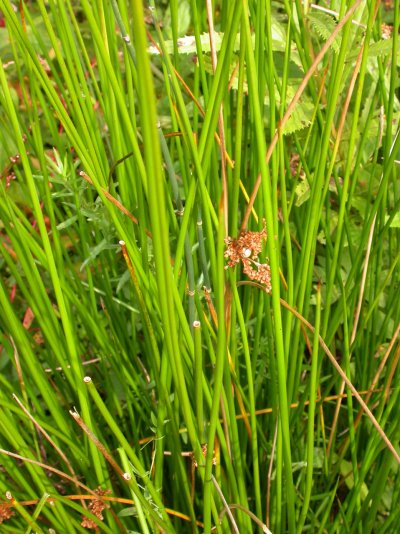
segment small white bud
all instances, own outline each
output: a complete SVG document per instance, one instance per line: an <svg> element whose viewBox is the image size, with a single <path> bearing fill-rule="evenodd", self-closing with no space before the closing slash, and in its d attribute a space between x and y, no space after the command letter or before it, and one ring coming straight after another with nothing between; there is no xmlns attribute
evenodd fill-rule
<svg viewBox="0 0 400 534"><path fill-rule="evenodd" d="M247 258L250 257L252 252L251 249L247 248L243 248L242 252L243 256Z"/></svg>

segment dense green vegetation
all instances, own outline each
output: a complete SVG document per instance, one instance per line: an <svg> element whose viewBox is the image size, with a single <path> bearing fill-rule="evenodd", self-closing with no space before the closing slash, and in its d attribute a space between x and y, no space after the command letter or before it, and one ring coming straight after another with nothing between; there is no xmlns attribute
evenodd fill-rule
<svg viewBox="0 0 400 534"><path fill-rule="evenodd" d="M14 2L0 0L0 273L0 531L6 533L149 532L398 533L400 524L399 371L400 344L399 253L400 153L399 0L382 4L377 0L303 2L256 0L209 2L166 0L144 7L140 0L43 0Z"/></svg>

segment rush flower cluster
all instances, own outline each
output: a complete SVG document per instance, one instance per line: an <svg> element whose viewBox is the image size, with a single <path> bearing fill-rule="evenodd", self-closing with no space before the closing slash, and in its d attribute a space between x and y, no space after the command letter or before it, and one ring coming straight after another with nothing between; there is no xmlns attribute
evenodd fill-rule
<svg viewBox="0 0 400 534"><path fill-rule="evenodd" d="M105 503L101 498L103 496L107 495L112 491L108 490L103 490L100 486L94 491L100 498L98 499L94 499L89 502L89 509L101 522L104 518L102 512L107 507ZM83 517L81 524L82 527L89 529L97 529L97 523L91 519L87 517Z"/></svg>
<svg viewBox="0 0 400 534"><path fill-rule="evenodd" d="M267 292L270 293L272 288L271 284L270 267L268 263L261 263L258 257L262 249L263 240L267 238L267 232L264 222L264 227L260 232L250 231L242 231L236 239L228 237L224 240L227 247L224 255L228 260L226 268L233 267L239 263L243 263L243 272L251 279L265 286Z"/></svg>
<svg viewBox="0 0 400 534"><path fill-rule="evenodd" d="M0 524L9 519L14 515L14 513L12 509L12 505L10 503L6 503L0 502Z"/></svg>

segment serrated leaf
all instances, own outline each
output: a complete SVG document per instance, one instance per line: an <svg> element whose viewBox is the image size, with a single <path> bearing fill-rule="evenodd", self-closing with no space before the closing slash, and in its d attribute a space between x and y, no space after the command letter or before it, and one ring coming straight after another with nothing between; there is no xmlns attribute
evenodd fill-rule
<svg viewBox="0 0 400 534"><path fill-rule="evenodd" d="M287 135L307 127L311 124L314 111L314 105L304 94L301 100L295 107L290 117L281 130L283 134ZM300 62L298 58L298 53L294 49L289 66L289 71L288 85L286 97L286 103L288 106L297 89L300 80L304 75ZM276 21L273 21L272 28L272 38L273 50L276 54L277 64L279 68L279 54L285 51L286 47L286 36L285 31L282 25ZM180 54L196 54L197 50L194 36L184 36L177 40L178 50ZM238 90L238 74L236 69L238 58L234 56L230 68L230 86L232 90ZM200 37L200 44L203 54L210 53L210 42L209 33L203 33ZM225 34L214 32L214 41L216 50L219 51ZM212 75L213 71L211 60L207 55L205 55L204 60L205 71ZM165 42L165 52L169 54L173 54L173 41L169 40ZM159 55L159 48L155 46L151 46L147 49L151 55ZM240 34L237 34L233 50L238 51L240 47ZM269 106L269 98L266 94L264 101L265 105ZM244 93L248 92L247 82L245 79L244 84ZM280 96L277 91L275 98L279 102ZM253 34L252 39L253 48L255 39Z"/></svg>
<svg viewBox="0 0 400 534"><path fill-rule="evenodd" d="M282 132L285 135L287 135L307 127L311 124L311 119L313 114L314 108L313 104L307 101L303 102L300 101L294 108L289 118L283 127Z"/></svg>
<svg viewBox="0 0 400 534"><path fill-rule="evenodd" d="M307 17L314 31L325 41L329 38L335 29L337 24L334 18L326 13L319 12L311 14L311 12ZM331 44L331 48L333 49L335 53L338 53L340 49L341 38L338 35Z"/></svg>
<svg viewBox="0 0 400 534"><path fill-rule="evenodd" d="M103 239L98 245L92 248L89 255L82 264L80 268L80 272L102 252L105 250L108 250L117 248L117 246L113 244L108 243L106 239Z"/></svg>
<svg viewBox="0 0 400 534"><path fill-rule="evenodd" d="M272 20L271 28L272 40L272 47L273 51L285 52L286 48L286 32L285 27L276 20ZM177 40L177 45L179 54L193 54L197 53L195 37L190 35L184 35ZM210 43L210 33L204 33L200 35L201 49L204 55L211 52ZM219 32L214 32L214 44L217 52L220 50L224 34ZM174 50L173 40L165 40L165 50L168 54L172 54ZM233 52L238 52L240 48L240 34L237 34L233 48ZM149 46L148 50L151 55L159 55L159 47L153 46ZM252 43L254 49L255 36L252 34ZM298 54L295 52L292 58L293 60L297 59ZM301 65L301 61L295 61L295 63Z"/></svg>
<svg viewBox="0 0 400 534"><path fill-rule="evenodd" d="M57 230L62 230L72 225L76 222L78 218L77 215L74 215L56 226Z"/></svg>
<svg viewBox="0 0 400 534"><path fill-rule="evenodd" d="M197 53L195 37L188 35L180 37L177 41L177 46L179 54L193 54ZM204 33L200 35L200 42L203 54L210 53L210 42L209 33ZM214 41L216 50L219 51L221 47L222 40L224 35L223 33L214 32ZM165 40L165 52L172 55L174 48L172 40ZM151 55L160 55L159 48L153 45L152 45L147 49Z"/></svg>
<svg viewBox="0 0 400 534"><path fill-rule="evenodd" d="M291 114L281 130L284 136L307 127L311 124L314 112L314 104L304 93L300 100L293 109ZM294 77L289 77L286 93L286 106L289 106L297 90L301 72L295 63L289 62L294 67L288 71L292 72ZM238 75L236 67L236 56L231 65L229 77L230 81L230 86L232 90L238 90ZM213 73L211 59L207 57L204 60L205 70L211 74ZM280 95L276 87L275 89L275 99L279 106ZM267 93L264 99L264 105L268 108L270 99ZM247 80L245 76L243 90L245 94L248 92ZM269 114L267 110L266 115Z"/></svg>
<svg viewBox="0 0 400 534"><path fill-rule="evenodd" d="M63 190L63 191L52 193L51 194L52 199L59 199L57 198L63 199L67 198L74 197L74 193L72 192L68 192L67 190ZM67 204L66 202L65 204Z"/></svg>
<svg viewBox="0 0 400 534"><path fill-rule="evenodd" d="M368 58L371 58L381 56L385 56L391 53L393 45L393 41L391 37L391 39L382 39L378 41L371 44L368 49ZM354 50L345 58L348 60L353 60L357 58L359 54L359 50Z"/></svg>

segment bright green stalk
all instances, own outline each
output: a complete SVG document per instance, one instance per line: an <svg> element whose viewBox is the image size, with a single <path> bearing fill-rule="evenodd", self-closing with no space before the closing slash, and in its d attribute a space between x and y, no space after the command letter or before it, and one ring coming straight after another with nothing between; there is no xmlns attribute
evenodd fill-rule
<svg viewBox="0 0 400 534"><path fill-rule="evenodd" d="M353 472L354 485L356 486L358 482L358 472L357 449L357 443L354 425L353 406L353 400L349 388L346 388L348 394L347 405L348 417L349 439L350 448ZM342 286L344 307L343 308L344 312L344 365L346 374L351 380L350 339L348 324L347 311L345 303L346 299L346 294ZM356 509L359 513L361 501L360 495L358 495ZM358 530L361 534L359 526Z"/></svg>
<svg viewBox="0 0 400 534"><path fill-rule="evenodd" d="M305 239L302 247L301 254L297 268L301 270L302 274L296 285L295 291L298 310L307 316L309 307L309 295L312 284L312 272L316 250L316 237L324 199L325 186L328 180L325 173L332 127L337 108L341 85L342 73L346 56L351 25L349 21L343 29L341 47L338 57L334 59L329 90L327 97L328 104L322 137L319 143L320 150L318 160L317 168L313 179L307 216ZM293 345L297 347L299 343L300 329L297 325L293 338ZM297 389L298 380L294 380L288 387L292 398ZM300 365L296 360L293 364L297 366L297 379L300 373Z"/></svg>
<svg viewBox="0 0 400 534"><path fill-rule="evenodd" d="M189 307L189 323L192 328L195 317L195 305L194 300L195 288L194 271L192 254L190 242L188 234L185 234L185 250L186 264L188 275L188 290L187 288ZM173 165L165 139L161 130L159 135L160 143L172 189L175 203L177 210L177 214L182 216L184 212L184 207L181 199Z"/></svg>
<svg viewBox="0 0 400 534"><path fill-rule="evenodd" d="M238 323L239 323L243 346L243 350L245 361L247 381L248 391L248 398L250 415L251 431L251 445L253 469L253 479L256 510L256 516L262 519L260 485L259 458L257 432L257 425L255 413L256 411L253 376L254 369L252 368L251 359L246 331L246 327L236 285L234 283L233 276L231 276L231 288L236 306Z"/></svg>
<svg viewBox="0 0 400 534"><path fill-rule="evenodd" d="M301 1L215 4L213 14L222 43L216 74L211 70L208 52L200 50L207 31L205 3L193 1L189 31L196 42L197 66L176 41L181 2L171 1L174 45L159 37L162 55L148 55L139 0L23 3L26 26L7 0L0 0L0 9L7 15L1 48L5 77L16 110L18 129L6 113L10 105L0 89L0 438L17 452L34 451L29 458L46 455L49 466L60 462L56 452L9 401L12 391L20 391L25 405L61 448L64 448L76 474L89 488L96 488L103 473L109 475L96 451L91 454L89 442L73 441L68 409L78 393L90 398L81 382L75 384L84 369L100 385L99 399L86 405L91 417L107 418L93 427L109 451L124 451L124 465L134 464L132 483L113 477L113 497L136 499L139 518L119 515L123 528L162 529L172 533L183 528L196 529L204 514L208 529L213 525L222 534L231 528L226 518L219 524L222 500L203 477L213 473L227 503L263 510L269 484L268 526L274 534L287 532L289 517L296 528L331 534L339 530L357 531L357 523L369 533L379 527L386 534L398 523L399 476L364 414L356 432L352 428L351 398L343 402L339 427L350 425L350 452L337 431L329 459L326 456L326 428L329 428L335 401L325 401L342 381L323 359L315 377L316 334L300 329L288 310L279 311L279 271L288 283L285 299L318 327L320 307L327 322L325 342L340 357L357 390L368 388L399 320L400 307L393 288L398 287L398 239L395 218L399 205L396 162L400 145L396 132L398 32L391 42L380 41L383 10L379 10L363 78L357 81L339 145L335 146L334 121L340 116L340 94L346 94L361 29L352 24L342 40L343 51L329 50L294 112L312 99L311 125L292 134L280 134L268 171L263 160L278 110L281 118L289 94L300 81L325 38L316 32L309 16L322 15L310 2L306 17ZM223 225L219 208L221 189L219 151L214 134L221 103L224 107L227 152L236 163L228 172L229 235L236 237L246 201L240 191L240 180L248 192L261 169L263 185L254 205L259 227L265 214L268 228L267 254L273 274L273 296L242 287L224 294ZM83 506L56 495L56 507L39 499L54 486L42 467L20 470L14 458L5 456L0 491L11 491L19 503L32 498L40 505L24 509L43 531L48 524L72 533L80 527ZM373 396L376 417L393 443L398 442L397 352L391 353ZM27 184L26 161L30 165L30 184L39 201L64 302L80 375L74 374L52 276L54 274ZM341 494L339 508L332 505L345 482L336 453L351 454L356 486ZM167 4L158 3L155 28L147 23L146 30L155 37L164 30ZM356 317L359 294L364 298L354 343L349 347L349 319ZM30 528L27 521L17 514L3 525L5 532ZM136 276L133 286L117 243L123 239ZM362 24L370 21L376 0L362 6L355 15ZM251 531L250 518L238 509L234 513L240 532ZM173 135L159 156L157 115L164 131ZM379 137L377 110L381 103L388 122L383 141ZM303 180L310 187L311 198L297 206L297 188ZM96 520L100 532L114 532L116 525L108 511L104 521ZM204 121L178 77L180 74L206 113ZM189 515L190 527L177 517L169 520L163 507ZM303 400L317 392L322 395L317 415L313 402L307 410ZM26 163L9 164L8 157L21 151ZM365 290L359 287L364 260L368 268ZM140 48L128 41L141 26ZM113 203L118 202L138 220L136 225ZM208 440L208 455L205 463L198 444ZM67 495L76 493L73 482L62 481ZM349 8L344 0L334 5L340 16ZM289 402L299 402L286 425ZM211 466L212 447L219 453L217 466ZM174 211L181 199L184 213L178 220ZM200 463L192 480L192 453ZM314 283L321 281L321 294L314 300ZM400 13L384 13L396 26ZM31 326L23 320L30 309L34 315ZM372 236L369 259L364 258L369 236ZM187 285L195 289L194 299L187 299ZM293 156L301 157L293 176ZM193 316L202 324L191 332ZM275 422L277 426L276 448L272 445ZM117 514L122 503L109 502ZM199 288L207 285L207 301Z"/></svg>
<svg viewBox="0 0 400 534"><path fill-rule="evenodd" d="M274 236L277 232L276 226L277 222L273 220L272 195L268 170L264 157L266 150L262 119L258 99L253 96L253 103L254 123L256 134L257 148L260 162L265 206L265 212L269 237L267 243L271 269L272 293L272 301L274 313L274 323L278 377L279 405L279 415L282 429L284 462L286 484L287 514L289 525L289 532L293 533L295 529L294 500L294 492L292 470L289 425L288 402L286 386L286 373L285 356L282 332L282 324L280 303L279 254ZM250 48L251 42L250 28L247 16L247 2L244 1L244 16L247 44L247 60L249 87L251 91L256 91L257 85L253 52Z"/></svg>
<svg viewBox="0 0 400 534"><path fill-rule="evenodd" d="M204 244L204 240L203 223L201 215L201 209L199 208L197 212L197 218L196 225L197 233L199 248L199 258L202 271L204 278L204 284L205 290L211 292L211 285L209 275L209 269L208 267L206 250Z"/></svg>
<svg viewBox="0 0 400 534"><path fill-rule="evenodd" d="M208 87L205 69L204 63L204 59L202 51L200 39L201 31L198 13L198 9L196 4L196 0L190 0L193 21L195 41L196 41L196 47L198 59L198 63L201 82L201 86L202 92L204 96L205 104L209 103L208 102ZM199 4L202 5L202 3Z"/></svg>
<svg viewBox="0 0 400 534"><path fill-rule="evenodd" d="M385 187L392 173L395 159L397 151L400 149L400 130L399 128L393 141L390 154L387 160L386 159L381 179L381 184L384 184L379 189L374 200L374 202L369 211L363 227L363 231L359 243L359 248L354 262L352 266L345 285L350 287L359 269L360 264L364 256L364 252L372 222L382 203L384 195ZM329 345L333 333L337 328L338 318L342 313L341 309L337 307L331 321L331 325L326 334L326 340Z"/></svg>
<svg viewBox="0 0 400 534"><path fill-rule="evenodd" d="M162 168L161 152L157 130L157 119L155 105L155 96L149 61L147 54L147 44L143 22L144 17L142 3L136 0L132 5L133 13L133 27L135 38L138 70L141 74L142 85L138 87L139 105L141 116L142 135L144 144L146 171L148 179L148 198L150 217L152 228L157 281L161 314L164 326L165 340L169 359L174 362L177 374L174 379L191 442L199 462L201 456L199 444L195 429L193 415L186 387L180 349L178 342L172 286L174 282L169 261L170 255L169 245L168 226L166 215L164 195L165 186Z"/></svg>
<svg viewBox="0 0 400 534"><path fill-rule="evenodd" d="M283 229L286 257L286 271L285 276L288 289L286 299L289 304L292 304L294 300L294 286L293 257L289 221L289 204L287 194L287 182L286 177L290 171L284 163L284 143L282 137L278 145L279 155L279 182L282 198L281 204L283 223ZM285 45L284 72L282 83L280 108L279 113L280 117L284 117L288 77L287 75L289 66L290 50L292 30L291 19L289 19L288 24L287 37ZM291 313L287 312L284 322L284 328L286 333L285 338L285 353L289 353L291 342L291 334L293 317Z"/></svg>
<svg viewBox="0 0 400 534"><path fill-rule="evenodd" d="M0 79L10 119L14 129L19 151L25 174L35 216L37 222L46 256L49 271L54 289L62 323L71 366L73 371L73 377L74 381L79 380L81 373L81 367L75 338L74 329L71 320L71 314L67 303L64 298L55 260L52 251L52 246L50 242L32 173L26 152L22 142L22 138L15 109L13 105L11 97L2 66L0 68ZM86 396L82 388L78 386L76 389L82 411L86 420L91 421L90 410L88 406ZM103 473L102 462L94 448L91 445L93 457L98 459L95 463L96 473L99 481L103 482Z"/></svg>
<svg viewBox="0 0 400 534"><path fill-rule="evenodd" d="M133 467L144 482L152 498L157 505L161 513L162 519L166 528L170 527L169 519L165 511L159 495L153 486L148 475L126 438L121 431L107 408L102 400L93 383L90 377L84 377L84 383L89 391L90 395L110 429L114 434L132 463ZM138 487L133 486L136 495L140 498L142 498Z"/></svg>
<svg viewBox="0 0 400 534"><path fill-rule="evenodd" d="M212 395L212 404L210 412L210 424L208 429L207 452L204 475L204 501L203 505L204 523L204 532L210 532L211 528L212 485L212 481L211 477L213 464L213 455L216 429L218 418L222 387L224 367L227 363L226 344L225 311L225 300L224 296L225 280L224 262L225 234L225 226L222 202L220 202L219 213L219 222L217 246L217 254L218 278L215 282L214 292L218 322L218 330L216 360L214 375L214 386Z"/></svg>
<svg viewBox="0 0 400 534"><path fill-rule="evenodd" d="M219 55L219 59L214 76L214 80L211 89L207 108L203 123L202 132L199 142L198 153L204 168L205 173L207 169L206 165L210 158L210 153L213 146L210 142L210 138L216 127L220 108L223 97L223 91L227 84L232 51L240 21L242 10L242 3L232 3L230 7L229 20L227 24L227 31L229 32L224 34L224 38Z"/></svg>
<svg viewBox="0 0 400 534"><path fill-rule="evenodd" d="M190 153L193 160L193 164L201 195L202 204L204 208L202 212L204 217L207 249L210 260L210 266L213 280L216 277L215 272L216 261L213 228L217 226L218 219L215 213L215 209L211 200L209 192L206 187L204 175L205 170L203 169L199 150L194 141L192 129L178 81L169 57L164 53L163 58L170 76L171 83L179 112L178 120L181 128L185 136L185 139L190 149ZM159 33L161 49L166 49L160 31ZM185 213L193 207L189 205L185 205Z"/></svg>
<svg viewBox="0 0 400 534"><path fill-rule="evenodd" d="M128 254L126 250L126 246L124 241L120 241L121 248L130 273L137 297L139 305L144 321L146 333L149 339L149 350L152 354L152 362L155 373L159 372L161 359L157 345L156 338L151 319L148 311L146 305L135 271Z"/></svg>
<svg viewBox="0 0 400 534"><path fill-rule="evenodd" d="M240 192L240 185L242 166L243 134L243 120L244 90L245 64L245 57L246 49L242 40L240 48L240 52L238 80L238 87L236 107L236 129L235 134L234 157L235 163L229 195L231 199L232 206L237 207L239 204ZM229 212L231 221L230 222L230 235L235 237L239 226L238 217L238 210L234 209ZM241 33L243 33L243 22L241 22Z"/></svg>
<svg viewBox="0 0 400 534"><path fill-rule="evenodd" d="M225 365L223 381L223 398L226 416L227 416L229 431L229 440L230 450L228 451L224 444L221 443L221 450L226 461L230 483L231 501L240 503L244 510L248 509L249 494L247 485L246 468L243 464L242 457L242 449L246 446L244 442L240 440L240 424L236 419L235 404L235 400L231 392L234 382L240 390L240 386L237 382L237 377L232 372L228 366ZM248 515L240 514L237 521L240 531L246 531L251 528ZM244 396L243 391L240 391L243 399Z"/></svg>
<svg viewBox="0 0 400 534"><path fill-rule="evenodd" d="M313 341L313 350L310 377L309 388L308 422L307 425L307 457L306 461L307 465L306 470L305 488L303 504L300 517L297 524L297 532L300 534L303 530L309 507L312 493L314 464L315 416L317 392L318 369L319 367L319 337L321 314L321 296L320 287L318 287L316 295L316 312Z"/></svg>
<svg viewBox="0 0 400 534"><path fill-rule="evenodd" d="M135 492L131 487L131 495L134 502L139 523L143 534L150 534L145 515L142 505ZM122 466L126 473L128 473L131 478L135 478L135 473L132 469L128 458L124 449L122 448L117 449L121 459Z"/></svg>
<svg viewBox="0 0 400 534"><path fill-rule="evenodd" d="M325 336L330 315L329 311L334 280L337 275L337 264L343 247L342 238L342 233L347 206L348 192L350 185L350 177L353 167L353 159L351 156L347 158L343 181L343 185L340 204L334 252L330 267L329 277L327 281L327 286L324 319L322 331L322 335ZM364 40L363 56L361 62L360 70L358 78L358 88L354 107L352 124L349 143L348 153L351 155L355 152L355 145L358 133L358 117L360 110L363 93L370 36L372 32L372 27L374 20L374 6L371 4L369 15L366 34ZM334 163L336 151L334 151L328 171L328 176L330 176ZM325 192L328 188L328 182L325 186Z"/></svg>
<svg viewBox="0 0 400 534"><path fill-rule="evenodd" d="M284 456L282 435L280 417L279 419L279 413L277 417L276 428L277 435L276 442L276 449L275 456L276 460L274 463L276 466L276 480L274 481L276 485L275 498L275 524L276 532L279 533L286 532L286 516L283 504L283 500L284 488L283 484L284 478L284 463L285 461ZM278 408L275 410L278 412Z"/></svg>
<svg viewBox="0 0 400 534"><path fill-rule="evenodd" d="M392 140L392 130L390 126L392 124L395 100L395 90L397 86L399 77L396 58L398 57L399 44L398 31L396 33L395 29L399 28L400 22L400 4L399 0L395 0L393 7L394 18L393 23L392 45L392 49L390 65L390 85L387 97L388 106L385 110L388 127L386 132L384 144L385 148L385 157L388 157L390 153ZM385 80L380 78L381 84ZM373 6L370 6L371 12ZM386 92L386 87L384 93Z"/></svg>
<svg viewBox="0 0 400 534"><path fill-rule="evenodd" d="M32 527L35 528L35 532L39 534L44 534L44 532L39 526L30 514L26 511L25 507L21 505L15 500L13 500L13 506L17 512L19 514L20 514L23 519L24 520L27 527L26 533L29 534L29 531L30 533Z"/></svg>
<svg viewBox="0 0 400 534"><path fill-rule="evenodd" d="M194 356L195 366L195 371L194 375L195 379L195 401L197 422L199 439L200 443L204 443L204 430L203 407L203 397L202 388L203 368L202 346L201 333L201 324L198 320L193 323L193 328L195 352Z"/></svg>
<svg viewBox="0 0 400 534"><path fill-rule="evenodd" d="M36 521L38 518L44 507L46 503L48 498L50 495L46 493L44 493L36 506L35 510L32 516L32 522L29 526L26 532L26 534L30 534L31 531L33 526L32 523ZM39 527L39 532L41 532L41 530Z"/></svg>

